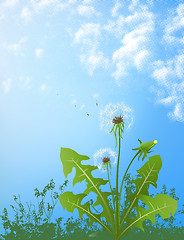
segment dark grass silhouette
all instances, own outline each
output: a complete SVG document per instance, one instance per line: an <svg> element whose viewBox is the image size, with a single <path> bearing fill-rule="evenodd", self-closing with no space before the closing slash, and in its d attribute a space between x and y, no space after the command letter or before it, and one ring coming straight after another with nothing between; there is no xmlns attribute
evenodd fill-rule
<svg viewBox="0 0 184 240"><path fill-rule="evenodd" d="M26 202L25 207L22 202L20 196L14 196L14 205L9 205L14 212L14 216L12 220L9 219L8 211L5 207L0 216L4 231L0 236L0 240L26 240L30 239L35 240L49 240L54 239L58 240L62 239L71 240L103 240L101 239L112 240L112 236L107 232L103 231L99 224L95 223L90 227L90 223L88 218L76 219L72 217L63 223L63 218L61 217L55 220L55 222L51 222L51 218L58 200L59 194L55 190L55 184L53 178L44 188L41 192L36 188L34 194L37 200L37 205ZM184 203L182 209L178 209L174 217L172 216L167 219L163 220L160 215L156 215L156 221L154 226L149 220L144 221L143 225L146 232L142 232L139 228L134 228L129 231L127 235L120 238L123 240L134 240L138 239L145 240L180 240L184 239L184 226L179 226L176 224L177 220L177 216L184 214ZM123 214L129 203L126 196L135 191L135 187L131 180L131 175L127 173L125 181L125 189L124 202L121 206L121 214ZM175 187L168 192L167 188L164 184L160 193L167 194L176 200L180 200L176 195ZM59 187L60 195L68 184L68 179ZM131 211L129 218L134 218L136 215L135 211ZM140 206L144 207L144 203L139 202ZM94 201L90 200L91 208ZM46 201L50 195L49 202ZM95 211L99 211L96 208ZM112 200L111 205L112 207Z"/></svg>

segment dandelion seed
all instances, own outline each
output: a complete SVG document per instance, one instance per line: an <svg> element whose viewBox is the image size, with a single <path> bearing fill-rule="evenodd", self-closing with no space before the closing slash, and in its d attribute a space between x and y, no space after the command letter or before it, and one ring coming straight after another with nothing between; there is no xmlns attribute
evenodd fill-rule
<svg viewBox="0 0 184 240"><path fill-rule="evenodd" d="M97 94L93 94L93 98L94 98L96 102L96 106L98 106L98 101L99 95Z"/></svg>
<svg viewBox="0 0 184 240"><path fill-rule="evenodd" d="M85 106L84 103L81 107L81 110L84 110L87 116L89 116L89 113L85 110Z"/></svg>
<svg viewBox="0 0 184 240"><path fill-rule="evenodd" d="M59 92L60 91L56 90L56 95L59 96Z"/></svg>
<svg viewBox="0 0 184 240"><path fill-rule="evenodd" d="M77 100L75 98L72 102L72 104L76 107L77 107L76 102L77 104Z"/></svg>

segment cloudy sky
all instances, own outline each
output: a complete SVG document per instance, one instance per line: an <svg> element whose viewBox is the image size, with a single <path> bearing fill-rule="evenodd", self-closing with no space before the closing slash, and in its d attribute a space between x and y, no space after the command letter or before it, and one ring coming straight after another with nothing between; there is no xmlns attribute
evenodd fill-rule
<svg viewBox="0 0 184 240"><path fill-rule="evenodd" d="M138 138L145 142L157 139L158 143L155 147L155 153L161 155L163 162L163 167L160 173L158 185L166 184L169 188L174 187L184 204L184 197L183 184L184 180L183 167L184 102L184 1L174 0L126 0L122 1L98 0L1 0L0 5L0 109L1 113L0 122L1 129L0 140L1 173L0 178L1 183L0 188L1 193L0 210L12 203L12 195L20 193L25 201L31 200L33 196L33 188L43 188L53 177L58 187L65 181L59 156L61 147L71 148L81 154L88 155L93 162L93 154L100 148L109 147L114 150L114 138L100 128L99 113L108 104L124 103L131 108L134 113L134 122L131 128L124 134L121 164L121 171L124 171L133 155L131 149L138 146ZM132 168L132 172L141 167L141 162L136 162ZM65 214L59 207L60 215Z"/></svg>

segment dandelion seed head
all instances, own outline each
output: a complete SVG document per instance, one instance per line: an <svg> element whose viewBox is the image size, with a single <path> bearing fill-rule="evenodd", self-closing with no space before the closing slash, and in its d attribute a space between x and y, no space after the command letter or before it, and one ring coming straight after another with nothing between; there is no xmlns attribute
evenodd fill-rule
<svg viewBox="0 0 184 240"><path fill-rule="evenodd" d="M129 107L122 103L120 103L115 105L111 104L106 105L105 109L100 113L101 127L103 129L109 133L111 130L114 124L116 124L122 122L124 123L124 127L125 129L129 129L132 126L133 122L133 110Z"/></svg>
<svg viewBox="0 0 184 240"><path fill-rule="evenodd" d="M103 168L104 164L106 164L108 162L113 163L111 164L115 165L117 161L117 154L114 152L109 148L102 148L100 149L95 153L93 157L94 157L94 161L95 167L96 165L99 169L103 169L105 171Z"/></svg>

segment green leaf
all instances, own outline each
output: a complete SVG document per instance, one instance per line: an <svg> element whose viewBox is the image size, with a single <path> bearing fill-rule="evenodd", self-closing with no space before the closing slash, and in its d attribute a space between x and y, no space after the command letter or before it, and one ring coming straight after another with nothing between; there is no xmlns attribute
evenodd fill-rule
<svg viewBox="0 0 184 240"><path fill-rule="evenodd" d="M107 222L111 223L111 224L114 229L114 218L112 209L109 206L109 199L108 201L107 197L112 194L109 192L102 192L100 188L101 185L105 185L108 181L101 178L94 178L92 175L92 171L98 169L98 167L96 166L86 165L82 165L81 162L83 160L87 160L90 158L86 156L78 154L78 153L71 149L67 148L61 148L60 158L63 165L63 171L66 178L71 172L74 167L77 171L73 180L73 186L77 183L79 183L85 180L86 180L87 186L86 191L85 189L84 194L87 194L91 192L91 191L97 194L97 200L95 204L93 205L101 205L103 208L103 212L101 213L101 217L105 217Z"/></svg>
<svg viewBox="0 0 184 240"><path fill-rule="evenodd" d="M149 161L148 161L138 170L136 171L139 173L139 177L136 179L131 181L136 185L136 189L134 193L126 197L130 200L130 204L126 210L124 215L121 221L121 227L124 222L125 222L129 215L132 209L138 205L138 201L139 195L149 195L148 190L150 184L157 188L157 184L156 183L158 178L158 174L162 166L162 164L161 157L158 155L154 155L156 156L149 157Z"/></svg>
<svg viewBox="0 0 184 240"><path fill-rule="evenodd" d="M149 208L150 209L145 209L139 206L136 207L137 217L133 219L129 219L127 222L127 225L125 229L120 232L119 236L120 237L133 227L137 227L144 231L142 224L144 220L149 219L154 225L155 223L155 215L158 214L164 219L170 217L170 214L174 215L177 209L177 201L169 196L164 194L157 194L155 198L149 197L151 196L141 195L140 194L139 199L143 201Z"/></svg>
<svg viewBox="0 0 184 240"><path fill-rule="evenodd" d="M74 166L73 164L73 160L74 158L76 162L81 162L83 160L89 160L89 157L84 155L80 155L76 152L71 149L67 148L61 148L60 157L61 161L63 165L63 171L66 179L68 175L69 174L71 173Z"/></svg>
<svg viewBox="0 0 184 240"><path fill-rule="evenodd" d="M100 214L96 214L92 213L90 209L90 205L89 202L88 202L83 205L81 205L81 200L82 202L83 198L87 196L87 194L78 194L76 195L71 192L65 192L59 196L59 199L62 206L65 211L65 209L69 212L73 212L75 208L78 209L80 219L81 217L82 219L83 214L87 214L87 215L90 219L90 223L92 226L93 222L99 222L101 225L102 223L100 220Z"/></svg>

